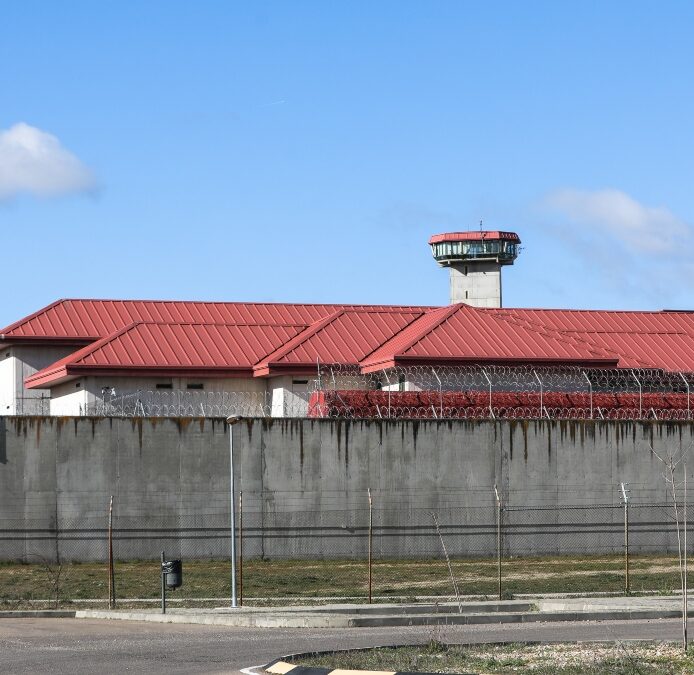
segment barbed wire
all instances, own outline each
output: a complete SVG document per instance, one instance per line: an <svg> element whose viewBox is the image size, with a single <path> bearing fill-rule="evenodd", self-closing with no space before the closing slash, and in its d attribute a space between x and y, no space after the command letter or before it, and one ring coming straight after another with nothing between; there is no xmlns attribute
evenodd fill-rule
<svg viewBox="0 0 694 675"><path fill-rule="evenodd" d="M691 389L694 382L694 374L644 369L611 369L545 366L470 365L441 368L415 365L406 367L397 367L364 375L354 367L320 366L309 401L308 417L415 419L530 419L691 420Z"/></svg>
<svg viewBox="0 0 694 675"><path fill-rule="evenodd" d="M107 392L84 410L82 414L97 416L154 417L227 417L233 415L248 417L306 417L308 412L308 401L296 395L285 396L284 400L276 401L271 392L249 392L166 390L151 390L112 394Z"/></svg>
<svg viewBox="0 0 694 675"><path fill-rule="evenodd" d="M662 420L683 421L692 419L692 390L694 386L694 374L651 369L617 369L519 365L479 365L440 367L413 365L364 373L356 366L341 366L318 364L315 378L302 382L306 390L299 393L281 388L270 391L145 390L116 392L106 387L87 407L79 409L80 415L140 417L226 417L232 415L255 417L422 419L555 419L578 420ZM49 398L23 400L19 415L50 415Z"/></svg>
<svg viewBox="0 0 694 675"><path fill-rule="evenodd" d="M13 414L19 416L43 416L50 415L50 405L51 399L49 395L42 394L38 396L18 396L14 398L14 407Z"/></svg>

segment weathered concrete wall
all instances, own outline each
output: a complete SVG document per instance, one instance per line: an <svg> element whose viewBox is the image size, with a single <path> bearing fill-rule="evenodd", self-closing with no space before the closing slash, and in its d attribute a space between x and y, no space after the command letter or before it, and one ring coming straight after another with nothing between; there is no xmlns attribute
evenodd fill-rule
<svg viewBox="0 0 694 675"><path fill-rule="evenodd" d="M431 527L431 512L437 512L457 555L493 554L495 543L493 486L497 484L506 507L534 506L548 509L524 533L524 552L584 550L592 540L597 552L621 545L621 511L613 508L596 524L594 511L578 512L574 521L584 530L579 542L554 531L566 505L619 504L621 481L630 484L635 501L661 503L668 498L661 467L648 446L660 451L690 448L694 437L692 424L643 422L302 420L248 419L233 427L238 488L244 491L245 554L270 556L361 555L365 547L367 488L374 496L377 553L384 555L419 555L437 552L439 545ZM225 556L228 548L229 480L229 429L223 420L207 419L40 418L0 417L0 559L30 559L59 556L71 559L104 558L108 495L116 497L116 557L156 557L160 549L185 557ZM657 523L650 526L648 544L655 550L672 545L672 536ZM509 526L521 520L510 510L504 517ZM515 546L511 529L507 546Z"/></svg>
<svg viewBox="0 0 694 675"><path fill-rule="evenodd" d="M4 343L0 342L0 389L0 415L49 414L48 390L25 389L23 380L43 368L75 351L76 346L47 346L15 345L4 347Z"/></svg>

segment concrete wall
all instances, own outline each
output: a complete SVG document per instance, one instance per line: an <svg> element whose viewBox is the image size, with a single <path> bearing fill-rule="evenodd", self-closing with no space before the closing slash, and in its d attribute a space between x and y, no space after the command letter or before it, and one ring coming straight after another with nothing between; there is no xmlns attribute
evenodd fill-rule
<svg viewBox="0 0 694 675"><path fill-rule="evenodd" d="M74 346L14 345L0 350L0 414L6 415L25 414L40 414L49 412L48 405L42 405L37 399L48 398L49 392L45 390L25 389L23 380L79 348Z"/></svg>
<svg viewBox="0 0 694 675"><path fill-rule="evenodd" d="M16 412L16 386L15 382L16 376L16 367L11 348L0 349L0 414L5 415L14 415Z"/></svg>
<svg viewBox="0 0 694 675"><path fill-rule="evenodd" d="M106 400L118 405L118 395L139 392L156 392L158 384L172 385L170 389L162 389L161 392L181 391L224 392L253 393L261 396L265 394L267 381L261 378L197 378L163 377L157 378L133 377L85 376L55 386L48 390L42 390L46 395L50 394L50 414L58 416L80 416L88 413L98 401L103 401L105 387L117 391L114 398L107 396ZM187 390L188 384L203 384L203 390Z"/></svg>
<svg viewBox="0 0 694 675"><path fill-rule="evenodd" d="M68 381L57 385L47 392L50 396L50 414L64 416L76 416L84 414L88 409L88 405L94 402L95 398L95 391L89 389L86 380L91 378L80 378L80 379Z"/></svg>
<svg viewBox="0 0 694 675"><path fill-rule="evenodd" d="M494 262L478 262L456 263L450 265L449 281L450 291L450 304L463 303L477 307L485 307L498 308L502 306L502 293L501 266Z"/></svg>
<svg viewBox="0 0 694 675"><path fill-rule="evenodd" d="M167 384L172 388L161 391L183 391L215 393L248 394L248 409L242 414L262 414L266 406L278 417L306 415L307 386L296 381L303 382L312 378L286 376L269 378L153 377L132 377L86 376L56 385L49 389L25 389L23 380L80 348L76 346L12 345L0 349L0 415L34 415L81 416L93 411L97 402L102 400L104 388L115 389L118 395L152 391L156 393L158 384ZM188 384L203 384L203 389L188 389ZM255 404L261 409L248 412Z"/></svg>
<svg viewBox="0 0 694 675"><path fill-rule="evenodd" d="M629 483L635 503L664 503L668 497L660 465L648 446L660 451L688 448L694 439L692 424L643 422L302 420L246 419L233 427L238 487L244 494L245 553L249 556L362 556L366 547L367 489L375 496L376 555L439 555L439 544L431 526L431 512L438 512L452 555L492 555L495 545L493 485L497 485L506 507L537 507L538 516L520 539L510 530L507 545L527 553L620 550L622 538L619 483ZM229 440L226 422L216 419L0 417L0 559L34 559L59 555L63 559L104 559L108 495L116 496L116 557L155 558L163 547L169 555L224 557L228 553L229 475ZM663 550L674 545L673 532L649 515L648 538L632 537L634 550ZM568 505L591 506L571 513L572 539L554 529ZM595 504L617 504L596 522ZM525 526L512 510L504 513L508 526ZM669 510L661 519L664 524L672 520Z"/></svg>

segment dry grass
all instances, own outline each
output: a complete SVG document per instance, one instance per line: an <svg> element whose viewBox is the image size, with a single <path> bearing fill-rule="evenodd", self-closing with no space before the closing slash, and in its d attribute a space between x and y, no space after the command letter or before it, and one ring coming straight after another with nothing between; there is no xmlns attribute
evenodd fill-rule
<svg viewBox="0 0 694 675"><path fill-rule="evenodd" d="M694 673L694 657L683 653L680 646L673 643L633 644L616 643L528 645L519 644L501 645L447 645L432 640L428 645L417 647L383 648L323 654L296 659L302 665L349 669L421 672L506 674L527 675L669 675Z"/></svg>
<svg viewBox="0 0 694 675"><path fill-rule="evenodd" d="M243 562L243 593L246 598L290 599L344 597L365 598L367 593L367 566L365 561L343 560L253 560ZM624 590L623 560L620 556L543 557L505 560L502 567L504 595L526 593L618 593ZM406 598L430 595L452 595L452 590L445 560L376 560L373 566L373 592L375 596ZM27 603L55 598L54 576L41 564L0 563L0 603ZM173 600L184 596L194 604L204 598L226 598L230 592L230 566L227 560L184 560L184 586L170 596ZM105 563L70 563L62 565L58 591L61 602L108 598L107 567ZM676 559L662 556L638 556L631 559L631 590L635 593L645 591L668 592L679 588L679 575ZM160 590L159 561L116 561L116 591L118 599L135 598L158 599ZM497 592L497 561L486 559L451 561L462 594L495 596Z"/></svg>

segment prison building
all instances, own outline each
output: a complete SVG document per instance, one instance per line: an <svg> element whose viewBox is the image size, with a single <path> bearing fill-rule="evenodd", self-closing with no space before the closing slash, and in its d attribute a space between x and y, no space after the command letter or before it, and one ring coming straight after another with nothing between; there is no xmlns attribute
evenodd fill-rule
<svg viewBox="0 0 694 675"><path fill-rule="evenodd" d="M673 311L648 312L527 309L502 307L501 268L514 262L519 252L520 237L508 232L467 232L436 235L429 241L435 261L450 269L452 303L445 307L62 299L0 330L0 415L98 415L102 414L323 416L348 414L354 416L495 416L513 409L526 416L579 416L648 415L690 416L694 386L694 313Z"/></svg>

